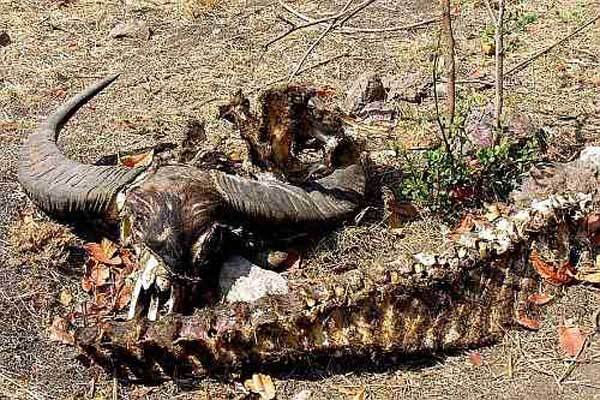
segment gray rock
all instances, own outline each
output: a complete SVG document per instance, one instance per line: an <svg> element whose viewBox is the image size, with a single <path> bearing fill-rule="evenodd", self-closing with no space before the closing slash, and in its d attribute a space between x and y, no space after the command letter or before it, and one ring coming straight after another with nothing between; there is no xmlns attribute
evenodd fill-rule
<svg viewBox="0 0 600 400"><path fill-rule="evenodd" d="M273 271L263 269L240 256L233 256L224 263L221 270L219 280L219 288L226 301L231 303L236 302L243 302L252 303L266 296L273 295L283 295L288 293L288 289L287 280L277 273Z"/></svg>

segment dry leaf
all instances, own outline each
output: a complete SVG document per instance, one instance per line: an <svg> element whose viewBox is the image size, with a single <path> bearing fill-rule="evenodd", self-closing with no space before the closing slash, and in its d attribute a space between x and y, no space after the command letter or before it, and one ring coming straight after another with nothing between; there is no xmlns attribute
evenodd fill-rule
<svg viewBox="0 0 600 400"><path fill-rule="evenodd" d="M568 260L559 268L543 261L540 257L536 249L533 249L530 255L530 261L538 274L545 280L554 285L558 286L567 284L571 282L576 273L576 271Z"/></svg>
<svg viewBox="0 0 600 400"><path fill-rule="evenodd" d="M586 282L591 283L600 283L600 271L595 271L597 272L589 272L591 273L583 272L578 272L576 276L577 280Z"/></svg>
<svg viewBox="0 0 600 400"><path fill-rule="evenodd" d="M237 162L242 162L243 160L240 151L234 150L228 154L228 158L232 161Z"/></svg>
<svg viewBox="0 0 600 400"><path fill-rule="evenodd" d="M59 302L64 306L69 306L71 303L73 299L73 297L71 293L68 290L64 289L59 293Z"/></svg>
<svg viewBox="0 0 600 400"><path fill-rule="evenodd" d="M144 153L134 154L126 156L120 157L119 162L120 165L130 168L143 167L148 166L152 163L154 155L154 149Z"/></svg>
<svg viewBox="0 0 600 400"><path fill-rule="evenodd" d="M585 344L586 340L586 335L582 333L578 326L572 326L568 327L564 325L559 326L558 329L559 343L562 350L565 354L571 357L576 357L582 349Z"/></svg>
<svg viewBox="0 0 600 400"><path fill-rule="evenodd" d="M111 275L109 267L103 264L95 263L92 267L90 271L89 278L94 287L100 287L105 285L110 282L110 275Z"/></svg>
<svg viewBox="0 0 600 400"><path fill-rule="evenodd" d="M479 367L483 364L482 356L481 353L477 352L478 351L473 351L468 354L468 358L470 363L474 366Z"/></svg>
<svg viewBox="0 0 600 400"><path fill-rule="evenodd" d="M115 255L117 247L114 243L107 239L103 239L100 244L96 243L88 243L84 245L84 248L88 254L90 258L91 258L100 263L110 265L119 265L123 262L120 257Z"/></svg>
<svg viewBox="0 0 600 400"><path fill-rule="evenodd" d="M75 341L74 336L69 330L70 323L64 318L56 316L53 321L49 329L49 337L51 341L56 341L61 343L70 345L74 345Z"/></svg>
<svg viewBox="0 0 600 400"><path fill-rule="evenodd" d="M541 327L541 322L528 316L525 311L521 310L517 310L517 316L516 321L523 327L530 330L539 330Z"/></svg>
<svg viewBox="0 0 600 400"><path fill-rule="evenodd" d="M126 284L121 287L118 292L114 299L113 310L119 311L124 309L129 303L133 289L131 285Z"/></svg>
<svg viewBox="0 0 600 400"><path fill-rule="evenodd" d="M541 306L546 304L550 302L553 298L554 297L545 293L534 293L529 296L527 301L530 303L535 304Z"/></svg>
<svg viewBox="0 0 600 400"><path fill-rule="evenodd" d="M344 387L337 387L337 390L341 393L349 396L349 399L354 400L365 400L366 388L363 386L359 387L350 387L352 388Z"/></svg>
<svg viewBox="0 0 600 400"><path fill-rule="evenodd" d="M410 203L402 202L397 202L395 195L391 189L384 187L382 190L382 194L385 212L388 217L388 226L393 229L398 228L402 225L402 223L413 219L418 216L418 211L416 207Z"/></svg>
<svg viewBox="0 0 600 400"><path fill-rule="evenodd" d="M245 388L251 392L257 394L264 400L270 400L274 399L276 394L275 387L270 376L258 373L260 374L254 374L251 379L246 380L244 383Z"/></svg>

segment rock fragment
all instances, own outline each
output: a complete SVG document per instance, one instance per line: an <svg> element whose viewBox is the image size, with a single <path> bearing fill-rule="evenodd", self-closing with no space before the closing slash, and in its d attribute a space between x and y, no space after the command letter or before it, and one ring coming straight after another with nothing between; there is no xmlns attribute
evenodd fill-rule
<svg viewBox="0 0 600 400"><path fill-rule="evenodd" d="M152 33L150 29L144 21L140 20L134 20L126 22L118 23L110 32L108 36L113 39L118 39L127 37L130 38L135 38L139 39L146 40L150 39Z"/></svg>
<svg viewBox="0 0 600 400"><path fill-rule="evenodd" d="M263 269L240 256L233 256L224 262L219 279L219 287L227 302L241 302L252 303L266 296L273 295L283 295L288 293L288 287L286 279L279 274L275 272Z"/></svg>

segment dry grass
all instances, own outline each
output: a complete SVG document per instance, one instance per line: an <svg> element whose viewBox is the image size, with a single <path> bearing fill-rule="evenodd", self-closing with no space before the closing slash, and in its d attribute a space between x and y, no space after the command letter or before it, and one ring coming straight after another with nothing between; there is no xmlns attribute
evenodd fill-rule
<svg viewBox="0 0 600 400"><path fill-rule="evenodd" d="M77 361L75 351L47 341L46 328L53 314L67 312L55 299L64 288L78 294L78 277L63 274L41 260L24 261L8 243L42 240L43 253L51 250L65 231L51 224L21 237L7 231L27 202L15 181L15 166L19 144L44 114L93 80L116 70L124 73L118 83L79 114L60 140L68 155L89 162L103 154L149 145L161 140L179 141L188 119L206 119L210 143L224 147L240 146L241 139L215 118L217 104L240 88L249 93L287 77L319 31L311 29L294 34L265 51L263 45L288 28L280 16L291 19L275 1L161 0L100 1L96 0L25 0L0 3L0 31L8 31L13 43L0 49L0 356L0 398L110 398L115 391L123 398L238 398L241 392L233 382L198 381L190 392L183 384L166 383L152 388L113 380L110 374ZM560 384L556 382L568 366L556 348L556 319L575 316L583 326L591 326L591 316L599 301L596 291L581 287L567 290L566 297L549 308L541 333L511 332L501 344L482 351L484 366L472 367L464 354L421 360L398 360L364 366L316 365L300 370L282 371L275 381L280 398L288 398L305 388L316 398L348 398L363 387L367 398L499 398L546 397L589 398L597 393L598 343L595 337L570 377ZM566 160L585 142L597 143L599 135L600 37L598 25L514 75L506 85L506 111L520 110L548 129L551 159ZM430 26L420 30L390 34L350 35L331 33L308 59L307 66L342 56L297 78L337 89L336 104L358 76L369 71L398 77L409 95L429 79L436 29ZM307 263L306 275L319 274L322 263L337 268L375 268L408 252L442 245L443 228L430 218L406 228L402 241L382 227L348 228L325 240ZM519 14L535 12L538 19L514 35L516 42L505 58L507 68L552 42L596 12L596 6L576 1L529 0L510 3ZM430 100L421 105L398 103L402 118L394 131L362 130L377 161L399 166L399 160L383 150L417 147L436 141L434 105ZM493 60L480 51L480 36L487 19L483 1L462 0L455 25L459 79L493 79ZM402 2L380 0L361 14L354 26L384 27L432 18L432 2L421 0ZM150 38L109 39L108 34L117 23L142 20L153 32ZM343 1L295 1L290 4L315 17L331 13L343 6ZM494 95L476 85L459 85L459 97L485 101Z"/></svg>

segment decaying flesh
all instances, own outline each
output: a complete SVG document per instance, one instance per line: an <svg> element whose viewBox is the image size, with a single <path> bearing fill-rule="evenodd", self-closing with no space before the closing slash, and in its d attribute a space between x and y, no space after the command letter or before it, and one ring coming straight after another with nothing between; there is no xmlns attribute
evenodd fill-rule
<svg viewBox="0 0 600 400"><path fill-rule="evenodd" d="M579 243L582 221L587 214L598 208L598 199L587 192L555 193L536 200L525 208L502 206L494 207L486 215L474 218L471 224L456 235L447 250L440 254L415 254L412 263L389 266L384 270L352 270L325 280L317 279L299 284L292 281L288 294L265 298L251 304L218 304L186 316L174 315L154 323L142 321L116 322L80 329L77 333L78 344L97 361L105 366L117 359L121 374L144 378L229 371L245 367L302 360L308 357L343 358L371 357L386 354L418 354L486 345L502 337L508 328L518 323L524 324L535 314L537 306L526 299L538 289L541 278L528 263L532 249L542 253L547 250L567 260L569 247ZM565 242L557 243L557 231L566 232Z"/></svg>
<svg viewBox="0 0 600 400"><path fill-rule="evenodd" d="M561 264L567 261L577 265L582 260L572 260L573 249L582 254L588 251L593 256L597 249L588 239L586 217L600 209L598 190L600 179L597 167L583 159L569 164L557 165L543 181L531 176L513 196L522 200L521 205L494 205L485 215L477 216L448 239L451 243L443 253L419 253L410 261L391 264L384 269L353 270L327 278L291 283L289 293L263 299L251 304L218 304L186 316L177 315L152 323L141 321L117 322L78 330L77 340L82 349L103 365L117 359L121 374L145 378L233 370L245 367L302 360L308 357L343 358L372 357L379 354L419 354L485 345L502 337L508 328L517 324L529 326L538 306L527 299L538 290L542 278L529 263L533 251ZM566 186L560 183L577 176L577 171L585 178Z"/></svg>
<svg viewBox="0 0 600 400"><path fill-rule="evenodd" d="M77 110L117 78L112 76L92 86L70 100L49 117L37 132L31 134L23 146L18 168L18 179L29 196L39 207L52 214L67 219L102 218L120 223L123 241L134 249L143 267L132 297L129 317L135 317L146 305L149 319L156 319L161 304L166 302L169 310L180 309L182 289L193 288L210 275L218 260L223 243L230 236L231 222L272 226L319 226L334 224L349 216L357 209L365 190L365 174L360 162L336 170L325 178L308 182L303 188L274 180L261 182L212 170L205 170L181 164L151 165L145 168L127 168L123 166L95 166L82 164L66 158L56 146L56 139L62 127ZM138 302L142 296L149 302Z"/></svg>
<svg viewBox="0 0 600 400"><path fill-rule="evenodd" d="M484 345L501 337L508 327L527 318L536 306L526 301L542 279L528 263L532 250L552 252L554 258L567 259L571 248L588 245L592 255L596 246L581 239L584 218L599 209L597 164L585 159L533 174L513 197L518 202L474 219L471 225L452 237L447 250L440 254L414 254L414 260L371 270L353 270L322 280L291 282L289 293L265 298L250 304L219 304L197 310L191 315L171 314L152 322L142 318L125 321L108 321L77 330L76 343L97 362L122 374L148 378L235 369L251 365L301 360L306 357L353 358L378 354L411 354ZM257 182L217 172L176 165L143 171L127 169L90 169L90 176L100 183L111 180L107 186L96 190L87 178L87 166L73 164L74 174L52 164L67 162L55 148L54 135L76 108L96 93L87 93L60 110L25 145L18 177L29 194L43 208L63 216L76 213L112 215L111 210L120 209L124 228L131 226L131 244L141 246L140 258L147 257L144 286L173 285L173 279L162 282L162 274L173 277L210 273L211 264L183 260L208 260L229 228L221 216L229 214L264 223L316 223L334 221L353 211L364 188L364 175L358 166L350 166L314 183L318 191L276 182ZM68 184L64 197L50 190ZM107 82L91 89L97 93ZM266 152L263 159L274 159ZM262 137L257 143L269 142Z"/></svg>
<svg viewBox="0 0 600 400"><path fill-rule="evenodd" d="M288 86L281 88L272 88L261 94L258 101L261 108L259 117L252 112L248 99L239 91L228 104L221 106L219 112L221 118L233 123L247 143L252 163L264 170L282 174L290 181L301 181L311 176L322 176L330 173L337 167L350 164L360 151L360 146L355 140L351 140L345 135L341 116L336 112L331 111L324 107L321 99L325 93L315 88L300 86ZM322 151L317 160L303 160L303 151L308 149Z"/></svg>

